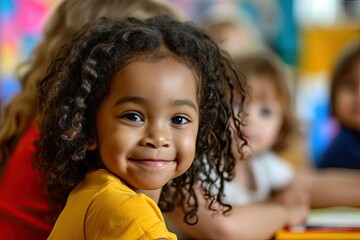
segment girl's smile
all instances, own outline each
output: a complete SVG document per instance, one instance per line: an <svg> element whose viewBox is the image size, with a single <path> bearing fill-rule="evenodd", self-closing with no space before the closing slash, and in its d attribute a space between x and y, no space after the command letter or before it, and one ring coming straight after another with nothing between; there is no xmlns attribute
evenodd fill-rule
<svg viewBox="0 0 360 240"><path fill-rule="evenodd" d="M146 153L136 153L128 158L128 161L132 162L132 163L140 166L141 167L147 168L147 171L159 171L169 167L171 168L173 164L176 164L176 158L171 156L168 154L166 155L161 153L157 154L158 153L151 151L150 153L149 151ZM170 154L173 155L175 154Z"/></svg>
<svg viewBox="0 0 360 240"><path fill-rule="evenodd" d="M172 160L168 160L152 159L142 159L138 160L130 159L128 160L132 161L137 164L142 164L147 167L156 168L158 168L166 166L169 164L175 163L176 162Z"/></svg>

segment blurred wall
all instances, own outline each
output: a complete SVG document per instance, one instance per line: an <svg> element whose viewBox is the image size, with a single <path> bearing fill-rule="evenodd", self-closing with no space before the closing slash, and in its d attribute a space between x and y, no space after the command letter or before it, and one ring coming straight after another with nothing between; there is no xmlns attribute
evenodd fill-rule
<svg viewBox="0 0 360 240"><path fill-rule="evenodd" d="M45 20L57 2L56 0L1 0L0 3L0 106L4 105L21 87L14 73L16 66L22 61L28 57L31 50L41 37L42 28Z"/></svg>

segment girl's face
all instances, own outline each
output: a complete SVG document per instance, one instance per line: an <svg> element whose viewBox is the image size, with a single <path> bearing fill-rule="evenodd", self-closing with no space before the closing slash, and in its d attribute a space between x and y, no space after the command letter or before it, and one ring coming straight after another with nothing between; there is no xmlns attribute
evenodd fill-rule
<svg viewBox="0 0 360 240"><path fill-rule="evenodd" d="M251 89L249 101L246 105L248 115L245 118L245 126L244 130L248 143L251 148L251 154L257 155L262 153L271 149L276 142L283 122L283 114L281 105L277 95L277 92L273 83L272 76L266 75L250 75L248 78Z"/></svg>
<svg viewBox="0 0 360 240"><path fill-rule="evenodd" d="M134 190L152 190L159 189L170 180L181 175L190 167L195 155L195 145L198 131L199 119L199 104L197 98L196 80L193 73L190 69L171 58L167 58L157 62L136 61L128 65L115 74L113 78L110 91L100 105L96 116L97 142L90 146L89 149L99 148L101 158L106 168L111 172L116 175Z"/></svg>
<svg viewBox="0 0 360 240"><path fill-rule="evenodd" d="M336 114L340 121L346 126L354 129L360 132L360 57L353 65L349 72L346 75L342 76L341 82L338 87L335 98L335 103L334 110Z"/></svg>

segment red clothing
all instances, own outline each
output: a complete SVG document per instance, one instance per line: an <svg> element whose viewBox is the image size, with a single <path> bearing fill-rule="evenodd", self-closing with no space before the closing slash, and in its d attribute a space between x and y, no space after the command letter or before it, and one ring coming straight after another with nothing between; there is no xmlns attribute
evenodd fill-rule
<svg viewBox="0 0 360 240"><path fill-rule="evenodd" d="M39 133L35 125L31 125L24 133L11 155L0 183L0 240L8 239L32 239L37 240L46 239L50 232L53 226L49 221L51 209L49 203L49 195L46 194L46 188L43 174L40 173L38 169L33 166L33 155L37 149L34 145L34 141L39 139Z"/></svg>

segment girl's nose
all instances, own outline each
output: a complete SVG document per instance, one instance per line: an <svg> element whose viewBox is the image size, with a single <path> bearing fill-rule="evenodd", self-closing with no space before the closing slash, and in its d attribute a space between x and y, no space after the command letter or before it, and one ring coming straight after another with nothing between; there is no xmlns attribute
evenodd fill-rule
<svg viewBox="0 0 360 240"><path fill-rule="evenodd" d="M170 147L170 133L167 127L161 126L150 126L148 129L147 133L145 135L141 140L141 145L152 148Z"/></svg>

